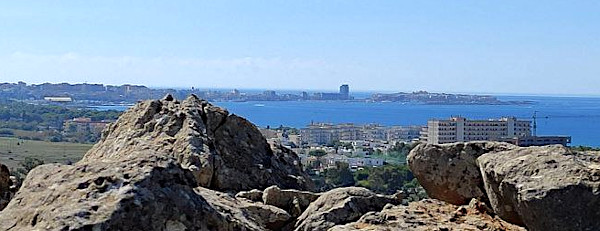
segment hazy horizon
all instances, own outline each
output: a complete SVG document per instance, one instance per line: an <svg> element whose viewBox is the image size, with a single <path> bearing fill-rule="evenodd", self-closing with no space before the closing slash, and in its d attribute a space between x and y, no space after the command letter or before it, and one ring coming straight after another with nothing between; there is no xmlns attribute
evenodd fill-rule
<svg viewBox="0 0 600 231"><path fill-rule="evenodd" d="M340 84L348 83L353 91L380 92L408 92L422 90L433 92L526 95L600 96L600 74L600 31L598 26L600 2L588 1L567 2L557 1L534 2L506 1L500 3L473 1L457 3L441 1L414 2L406 1L310 1L267 1L257 2L235 1L180 1L174 2L118 1L84 2L75 1L47 2L14 1L0 3L0 74L0 82L55 83L99 83L115 85L132 84L154 87L220 89L253 89L335 91Z"/></svg>
<svg viewBox="0 0 600 231"><path fill-rule="evenodd" d="M279 88L251 88L219 87L193 87L195 89L203 91L207 90L228 91L236 89L242 92L254 92L258 93L262 91L269 90L275 91L279 94L286 93L291 93L298 94L304 91L309 93L328 92L338 92L338 88L307 89ZM466 92L444 91L427 91L433 93L462 94L481 95L504 96L513 96L552 97L587 97L596 98L600 97L600 93L596 95L592 94L546 94L524 93L514 93L492 92ZM409 93L424 90L422 89L417 89L401 91L387 90L361 90L353 89L351 84L350 86L350 96L356 96L352 94L358 93L360 95L379 93L387 94L392 93L401 93L399 92ZM115 86L126 85L141 85L153 89L166 89L183 90L192 89L189 87L155 86L150 86L141 84L125 83L123 84L118 84ZM95 84L112 85L99 82L77 82L73 83L61 82L51 82L29 83L25 83L29 85L34 84L45 84L43 83L60 84L64 83L71 84ZM8 83L15 84L19 82L0 82L1 83Z"/></svg>

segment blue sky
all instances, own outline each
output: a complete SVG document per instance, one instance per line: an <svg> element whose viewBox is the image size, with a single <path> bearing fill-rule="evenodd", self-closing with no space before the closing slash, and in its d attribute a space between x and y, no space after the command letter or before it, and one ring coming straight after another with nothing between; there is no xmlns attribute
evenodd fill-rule
<svg viewBox="0 0 600 231"><path fill-rule="evenodd" d="M348 82L353 90L400 91L427 90L431 91L539 94L600 95L600 1L359 1L339 0L223 1L3 1L0 5L0 82L24 81L30 83L55 82L123 84L128 83L154 86L212 88L323 89L336 89L339 84Z"/></svg>

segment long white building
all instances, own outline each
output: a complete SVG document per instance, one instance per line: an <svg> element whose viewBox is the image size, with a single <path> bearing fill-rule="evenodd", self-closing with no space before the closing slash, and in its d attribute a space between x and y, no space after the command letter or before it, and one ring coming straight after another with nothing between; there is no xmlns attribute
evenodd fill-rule
<svg viewBox="0 0 600 231"><path fill-rule="evenodd" d="M421 131L421 141L433 144L474 141L487 140L499 140L507 138L520 137L527 137L531 136L531 121L527 120L519 120L514 117L504 117L499 119L479 120L471 120L459 116L444 120L434 119L428 121L427 126Z"/></svg>
<svg viewBox="0 0 600 231"><path fill-rule="evenodd" d="M310 123L307 127L300 130L302 142L311 145L315 145L326 144L342 140L380 140L389 141L410 140L418 138L422 126L391 126L389 127L376 124L357 125L350 123L335 124L327 123Z"/></svg>

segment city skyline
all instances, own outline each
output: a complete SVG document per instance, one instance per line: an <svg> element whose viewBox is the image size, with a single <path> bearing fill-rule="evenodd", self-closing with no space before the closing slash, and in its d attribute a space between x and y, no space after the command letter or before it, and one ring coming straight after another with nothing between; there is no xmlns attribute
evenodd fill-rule
<svg viewBox="0 0 600 231"><path fill-rule="evenodd" d="M470 1L457 4L440 1L418 2L396 1L361 2L355 1L270 1L260 2L226 1L131 2L107 1L93 3L72 1L53 3L18 1L0 3L0 82L55 83L99 83L115 85L132 84L159 87L221 89L254 89L332 91L342 83L349 83L355 92L408 92L422 90L433 92L538 95L600 95L600 68L595 61L600 58L597 24L600 18L595 11L600 5L596 2L529 2L511 1L500 3Z"/></svg>

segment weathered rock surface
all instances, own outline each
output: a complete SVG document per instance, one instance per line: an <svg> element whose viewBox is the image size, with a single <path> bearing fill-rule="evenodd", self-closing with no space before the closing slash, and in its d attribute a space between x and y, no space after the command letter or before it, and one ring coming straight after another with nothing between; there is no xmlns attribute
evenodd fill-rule
<svg viewBox="0 0 600 231"><path fill-rule="evenodd" d="M403 230L418 231L441 230L450 230L461 231L465 230L508 231L525 231L525 228L515 225L489 215L484 204L474 199L468 206L458 206L434 199L427 199L417 202L413 202L406 206L393 206L389 205L379 212L370 212L361 217L358 221L344 225L335 226L329 231L356 230Z"/></svg>
<svg viewBox="0 0 600 231"><path fill-rule="evenodd" d="M511 145L491 142L479 142L445 145L420 145L408 155L410 167L430 196L456 204L472 203L467 206L457 206L433 199L400 206L402 194L383 196L359 187L339 188L320 194L303 191L313 187L309 177L302 171L297 155L280 145L267 143L258 130L246 120L193 96L181 102L168 97L162 100L142 102L130 110L105 130L102 140L91 149L80 162L73 165L50 164L37 167L28 174L21 189L0 213L0 230L328 230L353 230L357 229L380 230L523 230L496 217L492 213L512 222L525 225L532 230L594 230L600 227L600 199L600 156L596 154L575 154L560 146L520 148ZM0 166L0 196L10 184L8 171ZM493 209L486 208L488 202Z"/></svg>
<svg viewBox="0 0 600 231"><path fill-rule="evenodd" d="M254 203L251 201L236 199L225 193L218 192L200 187L198 187L194 190L205 199L206 199L209 204L218 211L227 211L227 214L233 215L234 218L243 219L248 219L250 223L255 223L259 225L261 229L278 230L280 229L290 221L291 217L287 212L282 209L270 205L266 205L262 203Z"/></svg>
<svg viewBox="0 0 600 231"><path fill-rule="evenodd" d="M105 131L102 140L91 149L80 162L73 165L52 164L39 166L29 173L20 190L0 214L0 230L258 230L279 229L290 222L291 216L283 209L234 197L214 190L233 191L278 185L282 187L306 189L312 187L309 178L303 173L297 156L292 152L279 146L273 150L254 126L244 119L228 113L192 96L182 102L176 101L169 97L159 101L146 101L129 110Z"/></svg>
<svg viewBox="0 0 600 231"><path fill-rule="evenodd" d="M519 224L524 224L529 230L597 230L600 226L600 186L600 156L595 154L575 153L559 145L553 146L523 148L492 154L481 155L478 160L484 180L486 190L492 207L499 216L508 221Z"/></svg>
<svg viewBox="0 0 600 231"><path fill-rule="evenodd" d="M149 150L171 156L184 168L192 172L199 186L222 191L236 191L256 189L263 189L271 185L304 190L311 190L313 186L308 176L303 172L296 154L280 146L272 149L256 127L245 119L229 113L224 109L214 106L203 100L191 96L180 102L168 96L161 100L145 101L128 110L114 123L109 126L103 133L102 139L84 156L83 161L108 161L126 157L137 151Z"/></svg>
<svg viewBox="0 0 600 231"><path fill-rule="evenodd" d="M262 198L263 202L268 205L272 205L283 209L288 212L291 216L295 217L299 217L302 213L309 205L313 201L317 200L320 195L321 194L309 192L290 189L281 189L276 186L272 186L267 188L263 191Z"/></svg>
<svg viewBox="0 0 600 231"><path fill-rule="evenodd" d="M483 186L483 180L476 159L483 154L514 149L519 147L507 143L493 142L468 142L466 143L459 143L435 145L431 144L420 144L413 149L408 156L407 160L411 170L430 197L442 200L457 205L463 205L468 203L473 198L486 201L486 195Z"/></svg>
<svg viewBox="0 0 600 231"><path fill-rule="evenodd" d="M242 198L255 202L262 202L263 191L256 189L254 189L249 191L243 191L239 192L234 196L237 198Z"/></svg>
<svg viewBox="0 0 600 231"><path fill-rule="evenodd" d="M364 188L356 187L347 187L334 189L323 194L315 201L311 203L298 219L296 223L296 230L302 230L306 231L311 230L326 230L338 224L345 224L356 220L366 213L372 211L380 211L387 203L396 204L401 203L392 196L385 196L376 194Z"/></svg>
<svg viewBox="0 0 600 231"><path fill-rule="evenodd" d="M180 167L178 163L170 157L149 153L138 153L134 152L129 155L139 157L125 158L110 162L105 161L79 162L74 166L55 164L42 165L32 170L24 181L21 189L5 209L0 212L0 230L185 230L263 230L259 223L235 212L220 210L210 203L219 203L218 201L209 202L192 188L195 179L189 172Z"/></svg>
<svg viewBox="0 0 600 231"><path fill-rule="evenodd" d="M8 167L0 163L0 210L4 209L13 196L13 190L11 187L13 184Z"/></svg>

